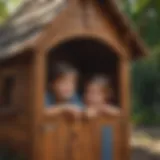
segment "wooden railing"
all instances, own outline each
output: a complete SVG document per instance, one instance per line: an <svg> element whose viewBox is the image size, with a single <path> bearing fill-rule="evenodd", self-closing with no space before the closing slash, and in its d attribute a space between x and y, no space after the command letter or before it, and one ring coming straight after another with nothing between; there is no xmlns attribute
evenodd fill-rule
<svg viewBox="0 0 160 160"><path fill-rule="evenodd" d="M91 118L87 118L86 114L82 111L81 116L77 118L64 115L65 114L60 114L56 116L52 116L52 109L46 111L44 117L42 128L43 132L43 148L44 152L43 157L44 160L84 160L82 159L89 160L105 160L107 157L107 160L120 160L121 158L121 129L121 113L117 114L99 115Z"/></svg>
<svg viewBox="0 0 160 160"><path fill-rule="evenodd" d="M95 160L121 160L121 137L123 137L121 129L121 125L122 113L118 112L115 114L110 112L107 114L99 114L95 116L87 116L86 111L81 111L80 116L77 116L63 112L59 113L60 114L55 114L55 108L51 109L45 109L40 128L40 130L38 130L38 134L40 134L41 139L39 139L41 146L42 151L41 155L43 160ZM10 119L9 123L5 123L0 126L1 131L0 134L0 140L7 138L9 142L18 149L19 152L21 147L24 151L26 144L29 144L29 130L25 127L29 125L20 125L19 121L12 124Z"/></svg>

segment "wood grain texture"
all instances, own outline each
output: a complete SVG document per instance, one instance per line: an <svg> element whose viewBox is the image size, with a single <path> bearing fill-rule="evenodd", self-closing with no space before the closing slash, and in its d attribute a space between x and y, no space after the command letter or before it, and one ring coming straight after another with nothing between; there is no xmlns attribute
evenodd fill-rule
<svg viewBox="0 0 160 160"><path fill-rule="evenodd" d="M46 123L50 127L45 131L47 132L43 132L43 147L45 160L46 158L49 160L54 158L58 160L64 160L68 159L75 160L80 160L84 159L91 160L97 160L101 159L102 133L102 128L105 126L111 126L113 129L113 154L114 160L121 160L121 143L120 145L121 136L120 132L121 127L121 123L120 116L116 116L110 115L108 116L98 117L94 119L83 119L85 118L77 119L66 119L66 117L60 116L56 118L44 118L47 120Z"/></svg>
<svg viewBox="0 0 160 160"><path fill-rule="evenodd" d="M13 145L17 144L26 146L30 160L49 160L53 159L58 160L79 160L83 159L90 160L99 160L101 157L101 130L103 126L109 125L113 127L114 135L114 160L129 160L129 135L130 99L129 90L130 92L129 64L131 60L128 53L128 47L121 42L115 27L110 22L107 16L104 18L98 7L93 3L88 3L83 13L84 6L78 1L71 1L68 7L61 13L58 16L46 29L39 38L35 41L34 45L35 49L32 53L29 58L18 56L12 59L6 61L0 64L0 91L2 87L2 71L5 74L10 74L10 69L20 72L18 74L17 88L14 93L14 103L22 106L23 111L17 116L10 116L0 121L0 140L8 138ZM113 49L119 60L118 69L119 77L116 77L119 84L119 95L118 95L120 106L123 110L121 118L112 116L102 117L92 120L84 120L84 119L73 121L68 121L65 117L51 118L44 115L44 99L46 79L46 59L48 55L48 50L55 47L60 44L77 38L91 38L102 41L112 49ZM52 128L55 124L59 126L56 130ZM47 132L45 127L48 127ZM24 95L21 94L23 91Z"/></svg>
<svg viewBox="0 0 160 160"><path fill-rule="evenodd" d="M58 16L47 28L36 41L35 43L35 47L39 50L43 51L43 53L47 53L48 50L65 41L68 41L72 39L75 39L83 37L84 38L89 38L98 39L102 41L108 45L114 50L115 50L116 54L123 56L128 56L128 54L126 51L127 48L118 40L118 36L115 27L107 20L106 16L104 21L104 19L98 8L95 4L90 2L91 3L87 3L87 13L83 13L83 6L78 3L74 3L67 8L61 13ZM87 28L86 26L85 22L86 24L87 22Z"/></svg>
<svg viewBox="0 0 160 160"><path fill-rule="evenodd" d="M121 147L122 153L122 159L126 159L129 160L130 158L130 149L131 151L130 144L130 92L131 88L130 83L130 60L128 59L121 59L119 66L120 71L119 72L119 76L120 90L119 95L120 101L120 105L122 109L123 116L122 117L121 129L122 145L122 149Z"/></svg>
<svg viewBox="0 0 160 160"><path fill-rule="evenodd" d="M2 89L3 81L4 81L6 77L11 77L15 78L15 81L11 95L11 105L7 107L8 108L4 110L0 109L0 146L2 146L2 144L7 145L13 149L17 152L22 152L26 155L28 155L28 143L29 139L28 134L29 132L28 127L29 123L28 116L29 118L28 111L29 102L30 100L28 94L28 80L30 77L28 76L29 71L28 68L30 59L27 55L27 57L21 55L21 57L16 57L10 61L6 61L0 64L0 69L1 67L0 74L0 85L1 83L0 90L1 93Z"/></svg>

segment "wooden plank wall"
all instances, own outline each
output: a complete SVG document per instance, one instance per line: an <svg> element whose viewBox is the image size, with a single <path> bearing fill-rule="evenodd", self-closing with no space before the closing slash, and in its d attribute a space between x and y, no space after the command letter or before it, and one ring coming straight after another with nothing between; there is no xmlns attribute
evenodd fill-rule
<svg viewBox="0 0 160 160"><path fill-rule="evenodd" d="M42 144L44 152L43 157L44 160L84 160L82 159L89 160L101 160L103 159L102 154L102 128L105 126L110 126L113 130L113 156L112 154L113 160L121 160L121 141L120 143L121 138L119 132L120 134L120 120L116 117L100 117L90 120L84 119L80 119L73 121L68 121L63 117L59 117L56 121L54 118L54 120L46 122L44 129L43 136L43 144Z"/></svg>
<svg viewBox="0 0 160 160"><path fill-rule="evenodd" d="M29 82L28 84L30 77L30 70L28 69L30 65L30 57L25 55L21 57L20 56L13 59L0 64L0 91L1 91L3 83L3 82L7 76L13 76L14 79L15 77L15 83L12 91L11 99L12 104L6 108L8 109L4 111L0 110L0 146L7 145L8 145L16 151L26 155L28 155L28 151L29 145L28 147L29 133L29 122L28 124L29 115L28 108L30 100L29 87L28 88Z"/></svg>

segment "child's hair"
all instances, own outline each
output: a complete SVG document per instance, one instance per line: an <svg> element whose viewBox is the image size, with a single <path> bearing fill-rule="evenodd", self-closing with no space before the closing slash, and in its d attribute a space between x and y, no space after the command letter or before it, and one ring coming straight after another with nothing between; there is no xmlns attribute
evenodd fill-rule
<svg viewBox="0 0 160 160"><path fill-rule="evenodd" d="M78 76L78 71L75 69L77 68L75 68L71 65L65 62L58 62L54 65L53 66L53 67L51 71L50 80L50 81L54 81L61 76L62 76L69 73L73 73Z"/></svg>
<svg viewBox="0 0 160 160"><path fill-rule="evenodd" d="M87 85L91 83L97 83L101 84L105 86L108 86L109 85L109 81L107 77L105 75L101 75L97 74L96 75L90 76L87 80L85 84Z"/></svg>
<svg viewBox="0 0 160 160"><path fill-rule="evenodd" d="M104 75L102 74L96 74L88 78L85 84L85 86L86 88L89 84L96 83L101 85L104 86L104 90L107 94L108 91L110 95L111 94L112 96L112 89L111 88L109 79Z"/></svg>

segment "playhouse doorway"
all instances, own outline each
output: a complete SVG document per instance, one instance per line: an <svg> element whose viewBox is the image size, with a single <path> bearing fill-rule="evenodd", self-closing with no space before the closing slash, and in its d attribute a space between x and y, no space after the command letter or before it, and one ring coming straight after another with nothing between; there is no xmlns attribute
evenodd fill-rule
<svg viewBox="0 0 160 160"><path fill-rule="evenodd" d="M118 73L118 66L119 62L118 60L118 56L115 51L104 42L98 39L88 38L74 38L76 39L71 39L63 42L59 44L55 47L50 50L48 56L47 60L48 70L48 81L50 78L50 73L51 75L50 69L53 68L54 64L60 61L65 61L73 65L79 70L80 74L80 80L79 91L77 92L81 93L84 79L89 75L96 74L94 73L104 74L108 77L110 81L111 87L113 90L113 95L111 99L111 102L116 105L119 105L119 101L118 94L119 90Z"/></svg>

